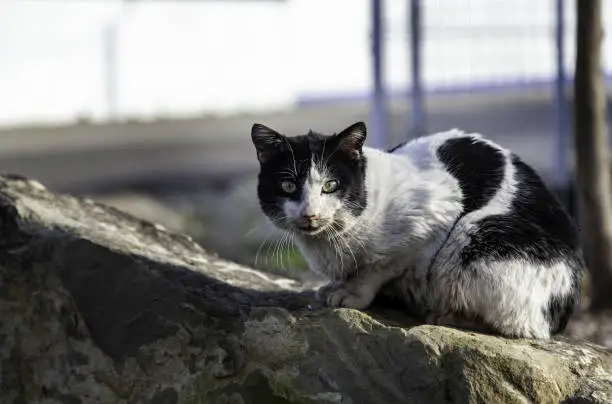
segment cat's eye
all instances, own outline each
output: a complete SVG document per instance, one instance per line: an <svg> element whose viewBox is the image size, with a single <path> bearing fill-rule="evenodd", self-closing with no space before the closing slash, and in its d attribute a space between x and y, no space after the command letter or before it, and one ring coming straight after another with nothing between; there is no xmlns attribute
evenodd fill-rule
<svg viewBox="0 0 612 404"><path fill-rule="evenodd" d="M332 180L325 182L322 188L322 191L325 193L331 193L335 192L338 189L339 183L337 180Z"/></svg>
<svg viewBox="0 0 612 404"><path fill-rule="evenodd" d="M289 193L293 193L295 192L297 188L295 183L291 181L286 180L281 182L281 188L284 192Z"/></svg>

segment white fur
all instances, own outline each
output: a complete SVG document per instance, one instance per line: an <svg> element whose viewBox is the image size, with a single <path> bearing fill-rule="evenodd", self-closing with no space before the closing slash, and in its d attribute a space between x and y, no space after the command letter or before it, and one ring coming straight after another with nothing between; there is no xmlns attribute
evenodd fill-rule
<svg viewBox="0 0 612 404"><path fill-rule="evenodd" d="M303 216L318 215L323 225L332 221L339 210L343 207L341 201L332 194L326 194L321 192L322 188L326 181L335 179L322 169L321 166L313 162L305 183L301 190L302 194L299 202L288 200L284 202L283 208L285 216L289 221L295 222L299 222Z"/></svg>
<svg viewBox="0 0 612 404"><path fill-rule="evenodd" d="M550 296L566 296L571 288L571 270L563 261L546 268L523 260L476 262L467 271L460 268L459 252L469 241L468 235L476 221L493 214L503 214L509 210L516 187L513 166L508 158L502 187L486 206L468 214L455 223L462 210L462 195L457 181L437 158L437 148L449 138L469 136L481 139L479 135L467 134L455 129L413 140L392 153L388 153L370 148L363 148L367 159L366 188L368 193L367 206L359 218L342 217L347 229L331 241L324 237L297 236L296 242L313 270L330 278L333 284L324 290L329 305L362 309L369 305L382 286L391 280L401 293L408 293L417 305L439 318L450 312L468 312L479 316L503 334L518 337L548 338L550 328L543 313ZM319 193L327 175L314 164L301 204L285 204L285 213L292 218L310 209L330 219L343 211L335 198ZM507 157L510 152L490 142ZM427 273L431 267L432 273L428 284Z"/></svg>

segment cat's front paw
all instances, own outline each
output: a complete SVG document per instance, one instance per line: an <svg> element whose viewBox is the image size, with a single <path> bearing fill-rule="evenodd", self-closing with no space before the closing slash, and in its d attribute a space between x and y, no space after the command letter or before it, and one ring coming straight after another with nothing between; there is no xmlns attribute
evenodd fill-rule
<svg viewBox="0 0 612 404"><path fill-rule="evenodd" d="M352 291L345 287L342 287L330 292L327 296L326 302L329 307L338 307L358 309L360 310L368 307L372 301L374 297L354 291Z"/></svg>
<svg viewBox="0 0 612 404"><path fill-rule="evenodd" d="M339 282L332 282L321 287L316 291L315 295L318 300L326 301L329 295L334 291L343 287L344 283L345 282L341 282L337 281Z"/></svg>

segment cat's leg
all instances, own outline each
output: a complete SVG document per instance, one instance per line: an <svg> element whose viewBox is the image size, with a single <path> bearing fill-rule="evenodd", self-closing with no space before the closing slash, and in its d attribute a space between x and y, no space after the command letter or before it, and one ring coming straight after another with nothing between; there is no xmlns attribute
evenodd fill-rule
<svg viewBox="0 0 612 404"><path fill-rule="evenodd" d="M369 270L362 270L356 273L356 275L341 283L332 284L327 291L325 298L327 305L331 307L341 307L359 309L364 309L369 306L382 286L393 279L401 275L403 271L398 269L394 270L377 270L371 269ZM323 293L320 293L321 297L323 297Z"/></svg>
<svg viewBox="0 0 612 404"><path fill-rule="evenodd" d="M329 283L324 285L317 289L315 295L317 299L322 300L326 300L327 296L332 292L335 290L342 288L344 284L344 281L332 281Z"/></svg>
<svg viewBox="0 0 612 404"><path fill-rule="evenodd" d="M564 272L556 273L554 266L538 265L522 260L492 263L474 262L469 269L479 274L481 278L491 279L488 286L482 282L471 286L471 295L475 297L474 308L482 319L501 335L513 338L525 338L548 339L551 333L551 326L547 315L550 298L554 291L564 289L566 281Z"/></svg>
<svg viewBox="0 0 612 404"><path fill-rule="evenodd" d="M519 259L500 262L478 260L456 270L456 277L446 278L437 273L431 286L436 298L435 311L439 313L468 313L471 318L476 318L497 334L512 338L525 338L548 339L554 327L551 323L552 314L550 301L557 296L571 296L572 291L570 271L563 263L549 264L537 264ZM445 315L438 315L430 317L431 321L444 325L451 325Z"/></svg>

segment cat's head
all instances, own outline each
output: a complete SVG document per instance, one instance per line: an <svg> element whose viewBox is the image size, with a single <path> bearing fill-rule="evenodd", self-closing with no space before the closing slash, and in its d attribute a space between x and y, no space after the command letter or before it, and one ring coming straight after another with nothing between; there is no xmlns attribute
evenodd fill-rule
<svg viewBox="0 0 612 404"><path fill-rule="evenodd" d="M258 185L258 196L262 210L276 227L308 236L336 234L344 230L354 223L365 207L366 203L365 176L366 159L362 150L366 137L366 127L364 123L358 122L336 134L328 135L312 132L305 135L289 137L261 124L253 124L251 134L260 166Z"/></svg>

